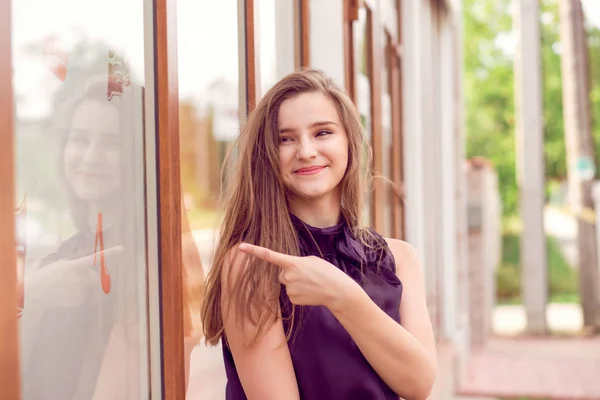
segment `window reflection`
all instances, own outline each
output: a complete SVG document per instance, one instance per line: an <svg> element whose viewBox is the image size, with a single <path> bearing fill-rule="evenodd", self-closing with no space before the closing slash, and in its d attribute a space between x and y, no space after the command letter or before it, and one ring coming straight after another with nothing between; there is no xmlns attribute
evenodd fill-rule
<svg viewBox="0 0 600 400"><path fill-rule="evenodd" d="M144 379L143 370L139 364L142 353L140 336L145 333L138 320L146 314L140 308L138 282L144 275L144 249L136 235L143 235L143 182L141 153L135 149L136 139L143 135L141 117L142 91L138 83L125 87L118 84L116 75L103 76L89 75L86 66L80 70L71 69L62 86L55 93L51 118L45 121L26 121L36 125L51 140L29 145L28 150L41 145L40 154L49 163L56 161L55 178L56 204L36 190L36 181L22 182L27 191L29 211L26 222L56 235L57 242L51 251L40 249L39 259L33 254L25 259L24 292L24 308L22 318L22 354L24 399L43 399L140 398L139 379ZM110 50L99 47L96 61L107 66ZM20 118L17 123L17 141L27 123ZM33 236L27 236L33 248L38 244ZM48 152L49 141L56 147ZM26 170L35 166L21 166Z"/></svg>
<svg viewBox="0 0 600 400"><path fill-rule="evenodd" d="M184 303L188 312L184 341L186 358L187 382L187 397L193 399L223 399L226 380L220 347L206 347L201 340L200 306L202 299L204 279L211 265L216 231L219 215L219 199L222 181L227 178L228 168L224 168L225 158L239 132L238 35L238 13L236 0L223 0L216 2L188 0L179 0L177 13L178 41L180 149L181 180L183 196L182 245L185 280Z"/></svg>
<svg viewBox="0 0 600 400"><path fill-rule="evenodd" d="M386 179L384 185L384 221L383 234L387 237L393 237L394 222L392 210L394 195L392 177L392 165L394 156L392 146L392 116L391 93L389 65L389 49L391 45L389 37L383 30L382 35L382 41L383 47L380 51L382 52L382 116L383 168L383 175Z"/></svg>
<svg viewBox="0 0 600 400"><path fill-rule="evenodd" d="M20 206L16 213L18 264L21 304L20 315L22 390L24 400L105 399L139 399L148 397L146 321L145 280L146 273L145 252L143 126L144 39L142 1L132 0L94 3L65 0L59 3L36 0L12 1L13 37L17 202Z"/></svg>
<svg viewBox="0 0 600 400"><path fill-rule="evenodd" d="M361 7L359 11L359 19L353 24L354 47L354 64L357 71L357 89L356 104L368 139L370 142L372 137L371 94L370 72L368 70L369 44L368 23L367 25L368 12L366 8ZM365 197L363 221L367 226L371 226L373 222L373 185L370 183L365 192ZM370 173L373 166L369 166Z"/></svg>
<svg viewBox="0 0 600 400"><path fill-rule="evenodd" d="M260 47L260 78L262 91L262 95L280 79L295 70L295 43L294 39L295 31L295 12L294 8L298 5L296 0L261 0L259 7Z"/></svg>

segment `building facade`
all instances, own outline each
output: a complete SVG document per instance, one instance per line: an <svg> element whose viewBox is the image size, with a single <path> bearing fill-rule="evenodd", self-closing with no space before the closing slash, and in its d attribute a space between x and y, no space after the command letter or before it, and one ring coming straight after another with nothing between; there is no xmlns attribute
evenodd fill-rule
<svg viewBox="0 0 600 400"><path fill-rule="evenodd" d="M198 314L206 271L210 268L219 216L219 194L222 180L227 178L226 155L246 118L268 88L285 75L303 66L321 69L347 90L359 111L373 149L373 186L365 195L364 221L385 236L407 240L416 248L425 272L429 308L439 343L465 355L468 347L468 292L465 288L467 224L461 79L462 51L460 0L223 0L212 2L185 0L110 0L84 7L75 0L52 2L0 0L2 66L0 70L2 119L9 121L0 137L3 181L10 182L11 191L2 194L2 220L13 221L0 227L2 242L9 243L0 263L19 267L3 271L1 299L20 298L18 319L12 306L1 308L2 326L10 339L0 345L3 365L21 373L5 378L15 398L33 399L42 391L48 399L93 395L97 398L185 398L218 398L223 383L219 365L201 357L215 357L196 344L201 338ZM90 289L76 299L62 298L59 273L67 275L83 265L96 272ZM51 370L52 383L42 379L36 364L50 368L58 356L81 376L68 380L64 372ZM17 241L19 263L11 254ZM77 280L73 287L80 291L83 281ZM43 328L50 332L43 338L38 334Z"/></svg>

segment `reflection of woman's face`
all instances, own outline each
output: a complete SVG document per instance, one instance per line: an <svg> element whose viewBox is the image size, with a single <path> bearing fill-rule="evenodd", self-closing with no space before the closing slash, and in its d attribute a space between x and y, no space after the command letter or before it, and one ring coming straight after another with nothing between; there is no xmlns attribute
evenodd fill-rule
<svg viewBox="0 0 600 400"><path fill-rule="evenodd" d="M99 100L84 100L77 108L74 113L64 154L64 169L67 181L78 196L85 201L103 200L119 189L121 181L121 136L119 130L119 112L115 106Z"/></svg>

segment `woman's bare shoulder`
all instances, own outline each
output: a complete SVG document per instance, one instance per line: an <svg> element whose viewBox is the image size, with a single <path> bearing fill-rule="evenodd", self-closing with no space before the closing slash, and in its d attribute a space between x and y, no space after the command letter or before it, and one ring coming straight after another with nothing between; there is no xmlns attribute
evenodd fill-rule
<svg viewBox="0 0 600 400"><path fill-rule="evenodd" d="M413 270L415 269L420 270L420 265L418 256L414 247L409 243L399 239L385 238L389 248L393 255L397 265L397 272L400 274L402 270L406 271L407 268Z"/></svg>

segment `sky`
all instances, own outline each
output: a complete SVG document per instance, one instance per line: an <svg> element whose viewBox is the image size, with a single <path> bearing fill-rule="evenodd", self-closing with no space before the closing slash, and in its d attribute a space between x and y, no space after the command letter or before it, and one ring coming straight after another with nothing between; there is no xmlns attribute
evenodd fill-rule
<svg viewBox="0 0 600 400"><path fill-rule="evenodd" d="M600 27L600 0L582 0L583 5L586 16L592 24L597 27Z"/></svg>

